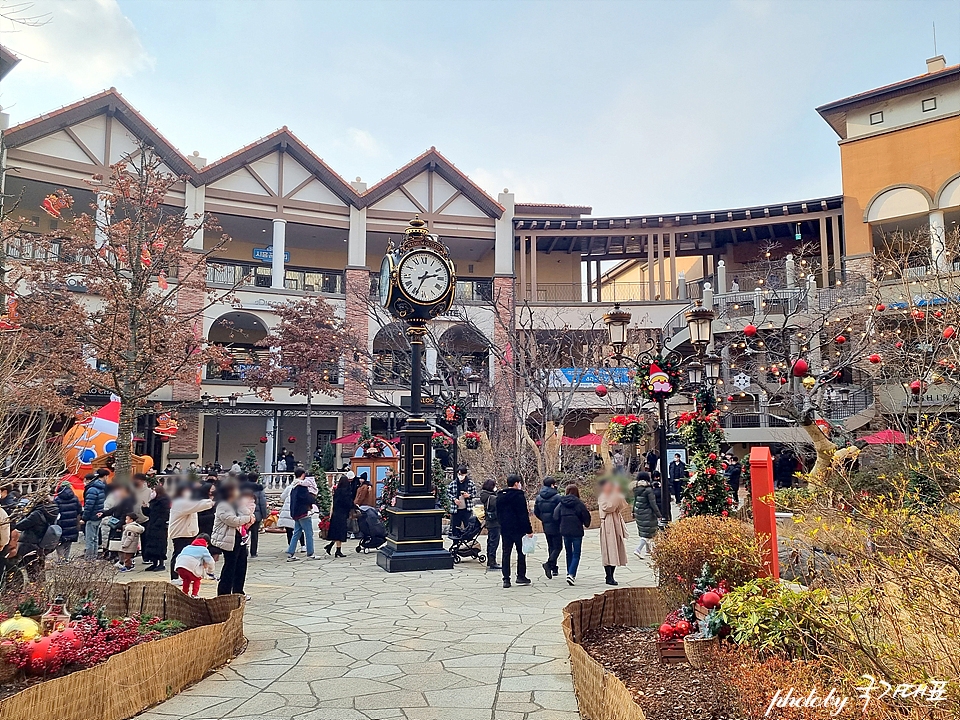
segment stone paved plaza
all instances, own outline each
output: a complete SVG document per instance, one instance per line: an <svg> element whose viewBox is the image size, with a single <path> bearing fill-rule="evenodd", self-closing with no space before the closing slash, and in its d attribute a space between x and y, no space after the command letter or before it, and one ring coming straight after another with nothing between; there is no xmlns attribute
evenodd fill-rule
<svg viewBox="0 0 960 720"><path fill-rule="evenodd" d="M345 545L348 558L286 563L281 559L284 535L262 535L259 558L251 561L246 591L252 596L245 615L246 651L229 665L170 700L138 716L144 720L245 718L263 720L577 720L578 715L560 623L564 604L605 590L596 529L587 531L577 586L569 587L561 576L548 582L541 569L546 553L541 547L530 563L531 586L502 589L500 571L487 573L477 561L466 561L447 572L388 574L377 566L375 554L361 555ZM620 585L653 585L649 564L630 555L631 564L616 573ZM151 578L139 570L122 576L124 580ZM202 591L205 596L215 593L215 583L207 582Z"/></svg>

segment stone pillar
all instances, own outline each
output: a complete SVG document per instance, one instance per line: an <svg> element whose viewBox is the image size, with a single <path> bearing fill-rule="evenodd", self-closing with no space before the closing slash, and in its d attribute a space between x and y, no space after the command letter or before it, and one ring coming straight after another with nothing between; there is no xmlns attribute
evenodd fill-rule
<svg viewBox="0 0 960 720"><path fill-rule="evenodd" d="M264 446L264 455L263 462L261 466L265 472L273 472L276 459L278 452L277 440L275 430L275 419L273 415L269 415L266 419L264 436L267 437L267 442Z"/></svg>
<svg viewBox="0 0 960 720"><path fill-rule="evenodd" d="M344 359L344 369L343 392L344 404L353 405L366 405L368 395L369 365L367 361L367 353L370 346L370 319L368 314L370 285L370 274L366 267L358 267L348 266L345 271L346 306L345 311L345 325L360 346L357 360L351 350L347 349ZM353 432L356 428L351 428L348 432ZM344 425L348 424L345 416Z"/></svg>
<svg viewBox="0 0 960 720"><path fill-rule="evenodd" d="M796 287L796 267L794 257L791 253L786 256L785 266L786 284L787 289Z"/></svg>
<svg viewBox="0 0 960 720"><path fill-rule="evenodd" d="M187 247L195 250L202 251L204 242L202 225L205 211L205 185L195 186L187 179L185 191L185 211L187 224L197 226L197 231L187 243ZM199 152L195 151L187 158L198 170L206 166L207 159L200 157Z"/></svg>
<svg viewBox="0 0 960 720"><path fill-rule="evenodd" d="M703 293L702 304L704 308L713 309L714 303L714 294L711 283L705 282L703 288Z"/></svg>
<svg viewBox="0 0 960 720"><path fill-rule="evenodd" d="M720 260L717 265L716 277L717 283L716 292L720 294L726 293L728 288L726 280L726 269L724 260Z"/></svg>
<svg viewBox="0 0 960 720"><path fill-rule="evenodd" d="M686 283L685 274L683 271L679 271L677 279L678 287L678 300L687 300L687 287Z"/></svg>
<svg viewBox="0 0 960 720"><path fill-rule="evenodd" d="M945 233L944 214L942 210L933 210L929 216L929 228L931 249L932 265L937 271L945 271L949 266L949 260L946 255L945 242Z"/></svg>
<svg viewBox="0 0 960 720"><path fill-rule="evenodd" d="M284 260L285 254L285 236L286 220L280 219L273 219L273 226L272 253L271 282L271 287L275 289L284 289L285 264Z"/></svg>

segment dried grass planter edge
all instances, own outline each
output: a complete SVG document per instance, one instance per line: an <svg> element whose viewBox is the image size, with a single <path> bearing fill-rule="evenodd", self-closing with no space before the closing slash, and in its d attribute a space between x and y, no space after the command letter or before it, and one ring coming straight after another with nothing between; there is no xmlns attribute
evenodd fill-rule
<svg viewBox="0 0 960 720"><path fill-rule="evenodd" d="M243 628L244 598L238 594L208 599L190 599L171 584L163 582L135 582L114 587L107 602L108 613L114 616L140 614L181 621L189 628L170 637L138 645L114 656L93 667L38 683L0 701L0 720L90 720L126 720L178 693L239 654L244 645Z"/></svg>
<svg viewBox="0 0 960 720"><path fill-rule="evenodd" d="M572 677L581 717L585 720L646 720L644 713L633 699L631 693L616 675L606 670L583 649L579 642L586 632L602 627L615 626L654 627L660 624L667 610L657 588L618 588L584 599L575 601L562 608L562 627L570 656Z"/></svg>

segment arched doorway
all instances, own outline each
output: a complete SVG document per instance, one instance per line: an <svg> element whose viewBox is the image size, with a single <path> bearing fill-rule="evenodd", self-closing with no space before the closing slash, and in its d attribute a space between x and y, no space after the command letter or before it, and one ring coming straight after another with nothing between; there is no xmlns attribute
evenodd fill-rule
<svg viewBox="0 0 960 720"><path fill-rule="evenodd" d="M234 381L242 381L248 369L258 364L262 358L269 350L258 345L268 334L266 324L257 316L249 312L233 311L220 316L212 324L208 334L208 342L227 348L233 359L232 363L226 366L216 363L210 363L207 368L207 379L214 379Z"/></svg>

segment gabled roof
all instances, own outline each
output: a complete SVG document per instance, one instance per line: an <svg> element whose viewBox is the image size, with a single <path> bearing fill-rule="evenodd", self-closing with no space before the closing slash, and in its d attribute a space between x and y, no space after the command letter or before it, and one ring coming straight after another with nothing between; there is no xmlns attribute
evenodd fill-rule
<svg viewBox="0 0 960 720"><path fill-rule="evenodd" d="M112 115L136 136L151 145L162 160L176 174L188 177L196 187L200 184L195 167L171 144L134 108L123 98L114 87L102 92L15 126L4 133L4 141L8 147L15 148L68 127L105 113Z"/></svg>
<svg viewBox="0 0 960 720"><path fill-rule="evenodd" d="M317 156L285 126L274 132L207 166L199 173L203 184L211 184L248 164L268 155L277 150L282 149L316 177L346 204L361 207L361 198L349 183L327 165L322 159Z"/></svg>
<svg viewBox="0 0 960 720"><path fill-rule="evenodd" d="M938 71L930 72L860 93L816 107L817 112L828 122L841 138L846 138L846 112L850 109L859 105L866 104L882 98L890 98L895 97L913 92L927 85L938 84L956 79L960 74L960 64L946 67Z"/></svg>
<svg viewBox="0 0 960 720"><path fill-rule="evenodd" d="M592 206L550 203L518 202L515 206L515 212L518 214L530 214L567 216L576 215L590 215L592 212Z"/></svg>
<svg viewBox="0 0 960 720"><path fill-rule="evenodd" d="M487 214L500 219L505 209L435 149L431 148L366 191L361 197L363 206L369 207L388 195L424 171L433 170Z"/></svg>
<svg viewBox="0 0 960 720"><path fill-rule="evenodd" d="M0 79L4 78L13 68L17 64L20 62L20 58L13 53L8 49L0 45Z"/></svg>

